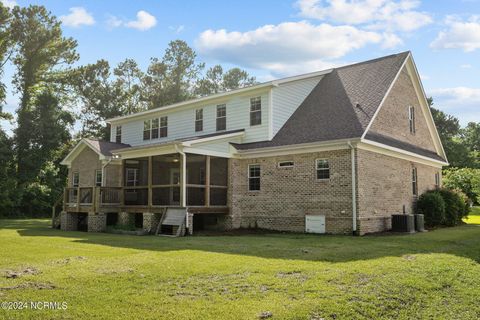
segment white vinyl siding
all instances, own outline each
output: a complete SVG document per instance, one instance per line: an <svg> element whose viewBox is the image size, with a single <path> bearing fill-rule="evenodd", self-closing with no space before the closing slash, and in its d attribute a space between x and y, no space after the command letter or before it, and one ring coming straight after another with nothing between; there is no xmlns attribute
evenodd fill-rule
<svg viewBox="0 0 480 320"><path fill-rule="evenodd" d="M216 105L226 103L226 131L241 129L245 129L245 136L242 142L250 142L268 140L269 95L268 91L261 93L253 93L250 95L245 95L233 97L231 99L206 105L194 105L164 112L159 112L151 115L151 117L121 123L122 127L122 143L129 144L133 146L169 141L181 138L203 135L216 132ZM144 120L149 120L163 116L168 116L168 136L163 138L148 140L143 140ZM250 98L261 96L262 104L262 120L261 125L250 127ZM203 132L195 132L195 126L191 125L195 122L195 110L201 107L203 110Z"/></svg>
<svg viewBox="0 0 480 320"><path fill-rule="evenodd" d="M286 122L319 82L322 77L316 77L314 78L296 81L289 83L283 84L272 89L273 95L272 94L273 115L272 119L273 123L273 136L277 133ZM267 109L262 106L262 112ZM262 105L265 100L262 99Z"/></svg>

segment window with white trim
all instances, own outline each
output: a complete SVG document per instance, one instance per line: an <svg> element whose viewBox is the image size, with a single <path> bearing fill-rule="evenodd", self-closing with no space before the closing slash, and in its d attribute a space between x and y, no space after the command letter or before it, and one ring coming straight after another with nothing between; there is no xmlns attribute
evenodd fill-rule
<svg viewBox="0 0 480 320"><path fill-rule="evenodd" d="M261 97L259 96L260 97L255 97L250 99L250 126L261 125L262 119L261 120L262 115L261 108Z"/></svg>
<svg viewBox="0 0 480 320"><path fill-rule="evenodd" d="M72 187L75 187L73 188L79 187L79 172L73 172L72 177Z"/></svg>
<svg viewBox="0 0 480 320"><path fill-rule="evenodd" d="M203 109L196 109L195 112L195 132L198 132L203 131Z"/></svg>
<svg viewBox="0 0 480 320"><path fill-rule="evenodd" d="M139 173L139 169L137 168L126 168L126 186L136 186L138 185Z"/></svg>
<svg viewBox="0 0 480 320"><path fill-rule="evenodd" d="M166 116L160 118L160 138L169 136L168 135L168 117Z"/></svg>
<svg viewBox="0 0 480 320"><path fill-rule="evenodd" d="M151 120L151 139L157 139L159 136L159 119L157 118Z"/></svg>
<svg viewBox="0 0 480 320"><path fill-rule="evenodd" d="M412 194L414 195L418 195L418 192L417 169L418 168L414 167L412 169Z"/></svg>
<svg viewBox="0 0 480 320"><path fill-rule="evenodd" d="M143 139L144 140L150 140L151 138L151 120L145 120L144 122Z"/></svg>
<svg viewBox="0 0 480 320"><path fill-rule="evenodd" d="M290 168L294 167L294 162L292 161L282 161L278 162L278 167L281 168Z"/></svg>
<svg viewBox="0 0 480 320"><path fill-rule="evenodd" d="M409 106L408 108L408 112L409 128L411 134L415 134L416 129L415 126L415 109L413 106Z"/></svg>
<svg viewBox="0 0 480 320"><path fill-rule="evenodd" d="M326 180L330 179L330 170L329 163L327 159L317 159L316 162L316 170L317 180Z"/></svg>
<svg viewBox="0 0 480 320"><path fill-rule="evenodd" d="M216 129L217 131L221 131L226 130L226 105L224 104L220 104L222 105L217 105L216 114Z"/></svg>
<svg viewBox="0 0 480 320"><path fill-rule="evenodd" d="M441 173L437 172L435 174L435 187L438 188L440 187L440 174Z"/></svg>
<svg viewBox="0 0 480 320"><path fill-rule="evenodd" d="M98 186L102 186L102 182L103 178L102 170L100 169L96 170L95 171L95 185Z"/></svg>
<svg viewBox="0 0 480 320"><path fill-rule="evenodd" d="M117 143L121 143L122 131L122 126L116 126L116 130L115 141Z"/></svg>
<svg viewBox="0 0 480 320"><path fill-rule="evenodd" d="M260 191L260 181L261 169L259 164L252 164L248 165L248 190L251 191Z"/></svg>

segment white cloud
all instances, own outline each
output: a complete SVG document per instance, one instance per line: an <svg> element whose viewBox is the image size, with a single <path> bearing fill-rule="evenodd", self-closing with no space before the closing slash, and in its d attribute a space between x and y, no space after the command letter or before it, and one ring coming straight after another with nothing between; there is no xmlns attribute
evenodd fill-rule
<svg viewBox="0 0 480 320"><path fill-rule="evenodd" d="M73 7L69 9L70 13L71 14L59 16L61 21L62 21L63 25L73 27L79 27L83 25L91 25L95 24L95 20L94 20L93 16L82 7Z"/></svg>
<svg viewBox="0 0 480 320"><path fill-rule="evenodd" d="M137 12L137 16L136 14L137 19L132 21L126 22L125 25L126 27L133 28L138 30L143 31L147 30L153 27L157 24L157 21L155 17L149 13L145 11L142 10Z"/></svg>
<svg viewBox="0 0 480 320"><path fill-rule="evenodd" d="M387 49L395 48L396 47L403 44L403 40L395 34L393 33L384 33L383 35L382 48Z"/></svg>
<svg viewBox="0 0 480 320"><path fill-rule="evenodd" d="M327 24L314 25L305 21L298 22L286 22L275 25L266 25L247 32L228 31L224 29L216 30L206 30L200 34L195 43L198 50L201 54L210 58L252 68L265 69L283 75L312 71L331 67L338 64L338 59L355 49L361 48L370 43L379 43L383 36L375 32L360 30L352 26L334 26Z"/></svg>
<svg viewBox="0 0 480 320"><path fill-rule="evenodd" d="M308 18L351 24L362 24L385 28L390 30L411 31L419 28L432 22L433 21L430 15L426 13L413 10L420 6L420 1L410 0L329 0L325 1L317 0L298 0L297 5L302 16Z"/></svg>
<svg viewBox="0 0 480 320"><path fill-rule="evenodd" d="M472 65L470 64L464 64L460 65L460 68L464 69L468 69L472 68Z"/></svg>
<svg viewBox="0 0 480 320"><path fill-rule="evenodd" d="M463 125L470 121L474 121L478 122L480 118L480 88L465 87L459 86L461 87L443 88L432 89L428 91L428 95L432 96L434 100L435 106L440 108L445 111L459 117Z"/></svg>
<svg viewBox="0 0 480 320"><path fill-rule="evenodd" d="M478 16L473 16L467 21L463 21L455 17L449 16L445 22L448 28L440 32L439 32L435 40L429 46L435 49L461 49L466 52L471 52L480 48L480 20Z"/></svg>
<svg viewBox="0 0 480 320"><path fill-rule="evenodd" d="M108 15L108 17L106 21L107 25L109 28L113 28L120 27L123 23L123 21L117 17L112 15Z"/></svg>
<svg viewBox="0 0 480 320"><path fill-rule="evenodd" d="M0 2L6 7L11 9L17 5L18 5L16 1L14 0L1 0Z"/></svg>

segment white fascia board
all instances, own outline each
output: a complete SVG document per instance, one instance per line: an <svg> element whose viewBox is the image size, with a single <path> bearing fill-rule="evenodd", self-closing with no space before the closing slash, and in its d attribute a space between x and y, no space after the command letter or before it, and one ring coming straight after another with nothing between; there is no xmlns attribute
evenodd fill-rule
<svg viewBox="0 0 480 320"><path fill-rule="evenodd" d="M266 82L248 87L237 89L230 91L211 95L195 99L188 100L159 108L149 110L133 114L107 119L106 122L111 124L123 122L125 120L144 117L155 113L159 113L184 106L195 105L219 99L224 99L233 96L243 94L262 89L266 89L286 83L311 78L329 73L334 69L329 69L327 70L319 71L305 74Z"/></svg>
<svg viewBox="0 0 480 320"><path fill-rule="evenodd" d="M124 150L117 150L113 153L121 158L122 160L127 159L139 158L143 157L160 155L176 153L175 145L178 145L173 143L165 146L161 146L145 148L130 150L122 149Z"/></svg>
<svg viewBox="0 0 480 320"><path fill-rule="evenodd" d="M369 140L363 138L357 146L357 148L364 150L370 151L388 156L389 156L406 160L440 168L448 165L448 162L437 160L424 156L408 151Z"/></svg>
<svg viewBox="0 0 480 320"><path fill-rule="evenodd" d="M229 158L233 158L233 155L230 153L207 150L200 148L184 147L183 150L186 153L196 154L201 155L205 155L217 157Z"/></svg>
<svg viewBox="0 0 480 320"><path fill-rule="evenodd" d="M411 54L409 51L409 53L403 62L392 82L389 87L386 93L383 97L381 101L379 106L372 117L363 134L361 138L364 139L366 135L376 118L381 109L384 104L385 101L389 95L393 87L401 73L409 58L411 58Z"/></svg>
<svg viewBox="0 0 480 320"><path fill-rule="evenodd" d="M313 143L300 144L277 147L262 148L249 150L237 150L235 155L239 158L256 158L276 156L282 156L286 155L307 153L348 149L350 148L349 141L353 146L361 140L357 138L352 139L344 139L322 143L317 142Z"/></svg>

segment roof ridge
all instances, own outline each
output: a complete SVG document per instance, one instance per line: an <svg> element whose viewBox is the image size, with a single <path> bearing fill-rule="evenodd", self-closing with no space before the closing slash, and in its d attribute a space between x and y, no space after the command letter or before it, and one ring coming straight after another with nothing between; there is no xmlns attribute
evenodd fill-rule
<svg viewBox="0 0 480 320"><path fill-rule="evenodd" d="M335 70L343 69L345 68L357 66L365 64L373 63L384 60L389 58L396 57L397 57L404 54L409 54L412 52L409 50L389 55L376 58L368 60L350 64L339 67L333 68Z"/></svg>

